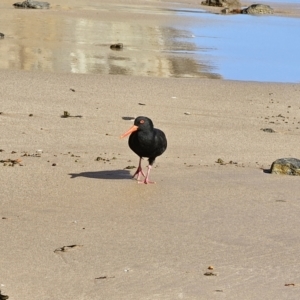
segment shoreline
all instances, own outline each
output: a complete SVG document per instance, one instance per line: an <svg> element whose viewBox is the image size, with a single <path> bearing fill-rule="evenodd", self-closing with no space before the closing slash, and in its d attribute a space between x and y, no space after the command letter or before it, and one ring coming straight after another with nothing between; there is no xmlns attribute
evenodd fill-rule
<svg viewBox="0 0 300 300"><path fill-rule="evenodd" d="M93 2L80 0L69 0L63 6L53 3L53 8L49 10L23 10L5 7L6 11L5 15L7 19L0 22L0 27L6 36L2 43L0 65L0 69L13 69L36 70L51 72L90 73L136 75L155 77L195 77L222 78L222 74L228 73L234 62L239 62L234 67L240 74L250 66L246 64L249 53L242 49L244 43L255 38L260 29L259 22L263 22L264 18L259 18L256 27L252 27L250 38L243 41L239 38L240 47L234 51L243 51L245 57L239 61L231 53L226 41L243 34L252 18L245 17L244 26L237 30L240 18L230 17L220 17L204 13L202 19L195 13L189 16L188 12L179 15L177 10L185 8L212 9L216 13L220 13L220 8L212 8L205 6L199 6L196 1L188 4L186 0L179 3L143 1L139 6L137 1L131 1L127 6L125 1L114 1L108 5L104 3L98 4L94 7ZM218 36L218 22L225 22L230 19L228 32L236 32L231 36L226 36L226 32L220 33L220 38L215 41L210 37L208 28L215 29L214 35ZM219 61L219 65L214 64L216 49L223 49L224 59ZM110 44L124 42L124 51L111 51ZM256 59L263 59L266 54L270 60L270 64L277 59L276 52L272 58L265 49L266 53L261 52L261 56ZM297 71L291 68L282 77L286 76L288 82ZM274 30L268 33L270 48L273 48ZM278 20L272 25L279 29L282 25ZM275 67L270 74L282 74ZM287 45L294 42L291 38L286 40ZM255 76L245 76L244 80L255 78ZM293 65L288 61L281 61L285 65ZM225 41L226 48L222 47L222 41ZM282 79L274 77L274 82ZM236 78L224 75L225 78ZM248 44L247 49L253 49ZM235 20L236 24L231 22Z"/></svg>
<svg viewBox="0 0 300 300"><path fill-rule="evenodd" d="M300 18L300 3L281 3L269 1L267 2L264 1L262 4L265 4L271 6L274 10L274 14L271 15L276 16L291 17ZM201 4L202 1L197 1L179 0L181 1L175 3L172 1L165 0L164 3L171 3L176 6L184 4L187 7L200 8L212 13L222 14L221 13L222 8L221 7L217 7L204 5ZM247 7L251 5L257 2L245 1L241 1L241 6L244 7L242 8Z"/></svg>

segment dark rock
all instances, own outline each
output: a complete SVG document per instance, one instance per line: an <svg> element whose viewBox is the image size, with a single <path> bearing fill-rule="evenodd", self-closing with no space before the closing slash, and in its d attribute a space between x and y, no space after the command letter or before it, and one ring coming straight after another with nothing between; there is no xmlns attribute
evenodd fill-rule
<svg viewBox="0 0 300 300"><path fill-rule="evenodd" d="M259 14L273 14L274 12L274 11L269 5L257 4L253 4L248 7L241 10L241 13L244 14L250 14L254 15Z"/></svg>
<svg viewBox="0 0 300 300"><path fill-rule="evenodd" d="M9 298L9 296L5 295L2 294L0 289L0 300L5 300Z"/></svg>
<svg viewBox="0 0 300 300"><path fill-rule="evenodd" d="M226 3L226 1L224 0L206 0L201 2L202 5L215 6L222 7L227 6Z"/></svg>
<svg viewBox="0 0 300 300"><path fill-rule="evenodd" d="M271 128L261 128L260 130L265 131L263 132L274 133L276 132Z"/></svg>
<svg viewBox="0 0 300 300"><path fill-rule="evenodd" d="M300 176L300 160L295 158L280 158L282 159L278 159L272 163L272 165L270 171L273 174L280 174L289 175Z"/></svg>
<svg viewBox="0 0 300 300"><path fill-rule="evenodd" d="M6 36L2 33L0 33L0 39L4 39L4 36Z"/></svg>
<svg viewBox="0 0 300 300"><path fill-rule="evenodd" d="M50 5L48 2L44 2L28 0L24 0L26 1L14 3L13 5L15 8L34 9L49 9Z"/></svg>
<svg viewBox="0 0 300 300"><path fill-rule="evenodd" d="M213 272L205 272L204 275L207 276L217 276L217 274Z"/></svg>
<svg viewBox="0 0 300 300"><path fill-rule="evenodd" d="M70 117L70 113L68 111L64 111L64 114L60 117L65 118L66 118Z"/></svg>
<svg viewBox="0 0 300 300"><path fill-rule="evenodd" d="M118 43L116 44L112 44L110 47L110 49L115 50L119 50L123 49L123 44L122 43Z"/></svg>
<svg viewBox="0 0 300 300"><path fill-rule="evenodd" d="M214 6L221 7L232 7L230 8L236 7L240 7L241 5L239 0L206 0L201 2L202 5Z"/></svg>
<svg viewBox="0 0 300 300"><path fill-rule="evenodd" d="M221 164L219 165L223 165L226 163L220 158L218 158L216 162L217 163Z"/></svg>

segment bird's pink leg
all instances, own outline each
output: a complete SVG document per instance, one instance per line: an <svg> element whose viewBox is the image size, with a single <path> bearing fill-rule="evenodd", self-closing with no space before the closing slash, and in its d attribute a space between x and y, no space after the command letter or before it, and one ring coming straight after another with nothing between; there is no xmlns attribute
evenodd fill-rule
<svg viewBox="0 0 300 300"><path fill-rule="evenodd" d="M139 165L137 169L132 178L134 178L137 174L137 179L139 182L139 178L141 174L145 177L146 176L142 170L141 163L142 158L140 158L139 163Z"/></svg>
<svg viewBox="0 0 300 300"><path fill-rule="evenodd" d="M143 181L139 181L139 183L150 184L154 184L155 182L149 180L149 177L150 171L152 167L151 165L148 165L148 168L146 176L144 180Z"/></svg>

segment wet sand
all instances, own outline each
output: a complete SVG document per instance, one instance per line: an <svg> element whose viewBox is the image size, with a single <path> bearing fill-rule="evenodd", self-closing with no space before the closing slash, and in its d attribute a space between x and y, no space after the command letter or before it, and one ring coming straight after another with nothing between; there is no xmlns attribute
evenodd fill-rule
<svg viewBox="0 0 300 300"><path fill-rule="evenodd" d="M79 74L9 70L1 70L0 145L1 190L0 207L0 289L10 300L55 299L259 299L298 299L300 282L299 261L299 177L277 176L265 172L275 159L283 157L299 157L300 123L299 84L281 84L216 80L200 78L162 78L135 76ZM156 185L142 185L131 179L132 170L127 166L137 166L138 158L127 146L127 140L118 138L133 122L126 119L144 114L166 133L169 145L167 151L156 162L150 177L156 181ZM21 159L20 164L9 165L8 159ZM66 110L74 117L60 118ZM272 128L276 133L263 132L262 128ZM129 13L124 12L124 18L133 18ZM223 165L215 162L220 158L224 161ZM216 276L205 276L208 271ZM145 18L142 22L154 22Z"/></svg>
<svg viewBox="0 0 300 300"><path fill-rule="evenodd" d="M63 6L53 4L51 10L17 10L7 4L3 4L4 17L0 22L1 32L5 33L5 41L1 44L0 55L0 69L7 69L70 73L111 74L168 77L196 76L201 77L217 77L204 71L204 75L196 74L200 64L189 55L184 55L184 51L195 51L195 45L176 41L177 38L184 37L188 33L173 27L177 21L184 23L189 18L178 18L175 11L167 9L167 5L150 5L143 2L143 5L119 3L102 4L91 1L78 1L74 2L66 2ZM126 51L111 51L110 44L122 42ZM202 67L208 69L207 65ZM177 53L182 53L181 57Z"/></svg>

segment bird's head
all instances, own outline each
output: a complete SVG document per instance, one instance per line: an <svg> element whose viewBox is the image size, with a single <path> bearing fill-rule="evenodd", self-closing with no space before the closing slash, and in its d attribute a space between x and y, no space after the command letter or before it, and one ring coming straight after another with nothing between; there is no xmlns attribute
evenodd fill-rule
<svg viewBox="0 0 300 300"><path fill-rule="evenodd" d="M136 131L149 131L153 130L153 124L152 120L148 118L143 116L140 116L135 119L134 124L130 129L120 136L120 138L126 137L127 136L132 133Z"/></svg>

